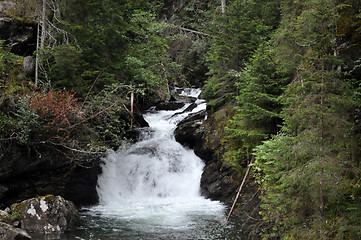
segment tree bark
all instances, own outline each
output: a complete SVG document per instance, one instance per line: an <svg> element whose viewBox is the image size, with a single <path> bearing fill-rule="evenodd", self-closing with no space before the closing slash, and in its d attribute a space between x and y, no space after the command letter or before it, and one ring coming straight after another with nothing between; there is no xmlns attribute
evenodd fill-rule
<svg viewBox="0 0 361 240"><path fill-rule="evenodd" d="M46 32L46 0L42 0L42 6L41 11L39 6L39 17L37 31L37 35L36 56L35 75L35 86L36 88L38 84L39 68L40 61L39 60L39 51L44 48L45 44ZM40 6L40 4L38 1L38 5ZM41 19L40 17L41 15Z"/></svg>
<svg viewBox="0 0 361 240"><path fill-rule="evenodd" d="M221 0L221 11L223 15L225 13L226 1L227 0Z"/></svg>

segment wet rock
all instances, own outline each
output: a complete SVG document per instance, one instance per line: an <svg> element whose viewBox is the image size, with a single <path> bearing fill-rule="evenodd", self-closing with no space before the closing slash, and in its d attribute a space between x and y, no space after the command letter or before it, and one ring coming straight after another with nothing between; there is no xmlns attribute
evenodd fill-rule
<svg viewBox="0 0 361 240"><path fill-rule="evenodd" d="M184 102L172 101L164 101L166 102L161 102L157 104L156 109L157 110L176 110L182 108L185 104Z"/></svg>
<svg viewBox="0 0 361 240"><path fill-rule="evenodd" d="M185 123L197 120L204 120L206 115L206 110L201 110L201 111L194 113L189 114L189 115L178 124L178 126L180 126Z"/></svg>
<svg viewBox="0 0 361 240"><path fill-rule="evenodd" d="M97 180L98 176L101 172L100 161L96 159L88 162L84 162L80 165L63 156L47 146L36 146L36 149L14 143L10 142L3 142L2 148L0 152L0 208L4 208L15 202L20 202L38 195L45 195L47 194L60 195L73 202L78 206L90 205L98 203L98 196L96 190Z"/></svg>
<svg viewBox="0 0 361 240"><path fill-rule="evenodd" d="M202 174L201 183L202 194L204 197L222 201L230 204L230 201L237 189L237 187L234 183L233 176L235 173L231 168L225 165L218 161L212 161L206 165Z"/></svg>
<svg viewBox="0 0 361 240"><path fill-rule="evenodd" d="M177 101L177 99L173 96L171 96L169 100L171 102Z"/></svg>
<svg viewBox="0 0 361 240"><path fill-rule="evenodd" d="M60 196L54 196L50 195L43 197L39 197L26 200L22 202L11 205L12 212L18 212L21 217L21 228L29 232L40 233L61 233L69 230L73 230L80 225L80 218L75 206L72 202L66 200Z"/></svg>
<svg viewBox="0 0 361 240"><path fill-rule="evenodd" d="M0 222L0 239L9 240L13 240L11 239L18 240L27 240L32 238L30 236L24 229L16 228L8 224Z"/></svg>
<svg viewBox="0 0 361 240"><path fill-rule="evenodd" d="M100 164L100 159L91 162L86 165L80 166L75 167L68 177L68 180L63 191L61 193L63 197L67 199L72 201L76 206L88 206L96 204L99 202L99 197L96 190L97 183L98 179L98 175L100 175L102 171Z"/></svg>
<svg viewBox="0 0 361 240"><path fill-rule="evenodd" d="M140 113L135 112L133 115L134 123L135 126L138 127L142 128L145 127L149 127L149 123L145 120L142 114Z"/></svg>
<svg viewBox="0 0 361 240"><path fill-rule="evenodd" d="M212 151L205 146L204 141L204 133L205 129L203 124L204 120L207 111L203 110L196 113L191 114L179 123L175 131L175 139L180 143L194 150L195 154L199 157L206 161L212 159Z"/></svg>

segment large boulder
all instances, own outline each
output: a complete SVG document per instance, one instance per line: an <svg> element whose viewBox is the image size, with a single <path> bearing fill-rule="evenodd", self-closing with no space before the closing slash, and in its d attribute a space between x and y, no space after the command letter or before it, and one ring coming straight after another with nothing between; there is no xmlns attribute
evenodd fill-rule
<svg viewBox="0 0 361 240"><path fill-rule="evenodd" d="M0 223L0 239L6 240L10 240L14 239L19 240L26 240L31 239L30 235L24 230L19 228L16 228L8 224L1 222Z"/></svg>
<svg viewBox="0 0 361 240"><path fill-rule="evenodd" d="M204 121L206 114L206 110L202 110L198 112L191 114L179 123L175 131L175 139L181 144L190 148L194 150L195 154L201 158L206 161L212 159L212 151L208 148L206 146L203 141L205 129L204 126Z"/></svg>
<svg viewBox="0 0 361 240"><path fill-rule="evenodd" d="M22 202L11 205L11 209L12 213L19 213L21 221L21 228L29 232L40 233L61 233L66 231L73 230L80 225L80 219L79 215L75 206L72 202L66 200L60 196L55 196L49 195L42 197L38 197L26 200Z"/></svg>

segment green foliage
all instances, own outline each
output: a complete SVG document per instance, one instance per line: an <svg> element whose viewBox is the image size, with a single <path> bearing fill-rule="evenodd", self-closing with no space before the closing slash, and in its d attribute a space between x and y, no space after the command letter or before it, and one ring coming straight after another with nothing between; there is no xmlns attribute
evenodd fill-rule
<svg viewBox="0 0 361 240"><path fill-rule="evenodd" d="M165 92L167 88L167 80L172 81L169 76L165 77L172 69L173 65L166 56L167 43L162 34L167 26L163 23L157 22L155 15L151 13L154 8L156 9L158 5L147 1L105 1L101 2L89 0L87 1L71 0L73 1L62 1L64 21L69 32L77 39L76 43L81 51L77 52L74 48L69 54L76 54L80 61L71 61L72 71L82 78L78 80L77 92L84 95L91 86L93 92L101 91L105 86L117 83L140 85L146 85L149 90L153 91L154 87L158 86L161 91ZM63 76L63 81L68 82L72 76ZM66 63L63 58L62 62Z"/></svg>
<svg viewBox="0 0 361 240"><path fill-rule="evenodd" d="M287 66L296 66L294 78L287 88L281 99L284 106L282 113L284 123L281 133L256 148L256 161L255 166L259 171L258 180L263 192L262 214L265 220L272 223L273 228L265 229L264 238L279 236L288 239L327 239L331 238L342 239L350 238L355 239L360 237L359 224L355 222L355 216L359 216L359 200L361 196L359 190L355 190L354 182L358 180L361 172L355 158L356 150L354 142L356 124L352 115L353 110L358 104L353 99L348 85L344 82L334 66L341 63L333 54L337 38L336 34L338 13L342 7L337 1L312 0L303 2L293 1L284 5L285 16L281 25L282 29L278 33L287 34L291 38L282 40L281 48L295 49L299 56L289 58L279 55L282 61L293 61ZM279 42L284 36L279 35L275 37ZM351 208L357 212L350 212ZM288 15L290 9L292 14Z"/></svg>
<svg viewBox="0 0 361 240"><path fill-rule="evenodd" d="M11 3L8 5L12 6L10 8L4 11L1 13L9 17L17 19L21 21L34 23L35 22L38 15L38 8L37 1L35 0L14 0L12 1L8 1Z"/></svg>
<svg viewBox="0 0 361 240"><path fill-rule="evenodd" d="M17 117L15 121L14 132L15 132L17 141L23 144L26 144L32 141L34 137L38 134L40 134L40 138L43 128L39 120L40 116L30 108L28 104L29 96L27 96L19 99L17 113L16 112L16 117Z"/></svg>
<svg viewBox="0 0 361 240"><path fill-rule="evenodd" d="M23 72L23 57L18 56L14 54L10 53L5 44L4 41L0 41L0 93L6 95L11 95L23 89L20 81L24 79Z"/></svg>
<svg viewBox="0 0 361 240"><path fill-rule="evenodd" d="M264 1L253 0L251 1L232 1L226 10L226 13L218 18L217 24L215 24L212 33L214 37L213 43L208 57L210 78L207 83L204 95L206 99L214 101L214 107L225 101L228 101L237 94L237 89L234 85L238 78L236 73L241 69L244 68L255 50L258 46L268 35L277 24L277 19L271 20L270 18L266 19L265 16L270 14L277 17L278 10L276 1L270 1L265 4Z"/></svg>
<svg viewBox="0 0 361 240"><path fill-rule="evenodd" d="M240 145L245 151L243 157L250 158L249 154L251 154L254 147L260 144L262 140L269 137L272 134L276 134L282 121L280 115L282 108L280 97L285 87L289 81L289 77L287 73L281 70L274 60L276 56L270 45L261 45L250 60L250 62L242 72L237 73L238 79L236 85L239 90L239 95L236 97L238 106L235 108L236 113L229 123L227 127L228 134L227 135L228 140L232 142L239 142L235 146L236 150Z"/></svg>
<svg viewBox="0 0 361 240"><path fill-rule="evenodd" d="M90 97L83 107L83 110L86 114L86 118L89 119L89 126L91 129L93 135L91 141L95 141L94 145L101 145L115 148L119 146L125 137L125 132L130 129L129 123L128 119L124 118L124 115L129 115L126 111L125 107L129 100L127 96L131 90L133 86L117 84L114 84L107 86L100 92L96 95ZM136 89L135 92L140 95L144 94L143 89Z"/></svg>

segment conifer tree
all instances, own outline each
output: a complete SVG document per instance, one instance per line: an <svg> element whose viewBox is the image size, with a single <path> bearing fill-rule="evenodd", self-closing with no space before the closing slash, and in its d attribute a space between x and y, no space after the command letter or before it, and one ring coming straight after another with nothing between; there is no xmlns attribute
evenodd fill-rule
<svg viewBox="0 0 361 240"><path fill-rule="evenodd" d="M289 43L297 51L303 54L293 63L298 65L293 81L288 87L283 97L284 108L283 112L284 126L280 135L256 148L256 166L263 171L264 176L259 179L265 192L264 198L263 213L266 220L270 220L276 224L268 236L277 235L293 238L312 239L318 238L327 239L333 234L342 237L344 226L339 221L343 221L348 225L349 237L355 238L357 234L354 221L347 211L348 207L359 204L348 197L352 187L353 176L359 174L356 163L351 161L351 143L353 124L352 117L348 114L355 104L351 99L350 91L335 67L339 62L333 54L337 44L336 25L339 11L343 7L338 1L310 0L303 3L298 7L299 15L290 22L293 26L292 33L293 37Z"/></svg>

